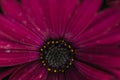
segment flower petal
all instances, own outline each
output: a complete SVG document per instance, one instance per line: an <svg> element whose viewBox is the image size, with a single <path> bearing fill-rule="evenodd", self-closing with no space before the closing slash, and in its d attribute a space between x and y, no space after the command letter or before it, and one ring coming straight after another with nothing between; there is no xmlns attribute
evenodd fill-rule
<svg viewBox="0 0 120 80"><path fill-rule="evenodd" d="M15 20L24 25L26 25L23 27L26 27L32 31L43 39L44 35L42 33L40 29L41 29L41 27L45 27L46 26L42 24L44 23L40 23L41 20L38 20L41 25L40 24L40 28L39 28L37 24L36 26L36 22L35 24L34 19L31 19L31 15L30 15L27 13L27 9L24 7L23 7L22 3L18 3L17 0L1 0L1 5L4 12L5 13L3 14L9 18L11 19L9 20ZM32 15L32 17L36 17L36 15ZM40 16L37 17L42 18ZM31 9L30 6L29 9ZM25 8L26 10L24 10ZM10 6L12 7L9 7Z"/></svg>
<svg viewBox="0 0 120 80"><path fill-rule="evenodd" d="M66 80L65 77L64 73L53 73L49 72L47 76L47 79L45 80Z"/></svg>
<svg viewBox="0 0 120 80"><path fill-rule="evenodd" d="M49 30L50 28L49 29L50 24L46 19L47 16L45 14L43 10L43 8L40 3L42 3L42 0L22 0L22 5L24 9L28 15L28 20L33 24L35 29L37 29L35 30L39 32L39 33L44 35L45 39L50 37L49 32L51 31Z"/></svg>
<svg viewBox="0 0 120 80"><path fill-rule="evenodd" d="M76 56L77 59L79 60L79 59L91 64L101 66L99 67L106 68L119 68L120 66L120 56L116 56L108 55L101 53L103 54L99 54L85 53L77 53Z"/></svg>
<svg viewBox="0 0 120 80"><path fill-rule="evenodd" d="M18 42L13 42L8 40L4 40L0 39L0 51L3 50L23 50L28 51L26 50L30 51L35 50L33 51L38 51L39 49L35 47L25 45L17 43Z"/></svg>
<svg viewBox="0 0 120 80"><path fill-rule="evenodd" d="M27 44L36 46L42 44L42 40L36 35L34 34L29 30L22 25L15 21L11 21L7 19L1 15L0 16L0 27L1 25L0 37L6 37L6 38L11 40L16 41L23 43L26 43Z"/></svg>
<svg viewBox="0 0 120 80"><path fill-rule="evenodd" d="M112 80L113 76L107 73L103 72L98 69L98 70L93 67L93 68L89 66L79 62L75 61L75 63L74 64L78 71L84 75L84 77L85 75L87 79L90 80Z"/></svg>
<svg viewBox="0 0 120 80"><path fill-rule="evenodd" d="M65 76L64 73L58 73L58 80L65 80Z"/></svg>
<svg viewBox="0 0 120 80"><path fill-rule="evenodd" d="M39 0L22 0L21 3L22 1L22 5L23 9L26 14L26 16L28 20L34 27L35 28L30 28L33 30L37 32L38 34L39 32L38 36L40 33L40 35L44 41L48 36L48 29L49 31L48 26L45 20L45 16L44 16L43 12L39 3Z"/></svg>
<svg viewBox="0 0 120 80"><path fill-rule="evenodd" d="M63 37L66 33L66 27L71 19L72 19L72 17L74 14L76 10L76 8L80 6L81 5L81 1L79 0L59 0L61 1L58 0L58 3L56 9L57 7L57 12L56 11L55 9L54 12L56 12L56 14L59 14L55 16L58 16L56 17L58 22L57 24L60 24L55 26L58 26L59 32L60 37ZM56 28L58 27L53 27Z"/></svg>
<svg viewBox="0 0 120 80"><path fill-rule="evenodd" d="M65 76L65 80L87 80L86 76L85 76L81 73L79 73L77 69L75 67L71 67L73 68L71 69L67 71L66 70Z"/></svg>
<svg viewBox="0 0 120 80"><path fill-rule="evenodd" d="M57 73L53 73L49 72L48 75L47 79L45 80L59 80L58 74Z"/></svg>
<svg viewBox="0 0 120 80"><path fill-rule="evenodd" d="M33 75L29 76L29 79L27 80L33 80L33 79L36 80L46 80L47 79L48 71L43 67L39 68L37 71L36 69L35 75ZM32 78L32 79L31 79L31 78Z"/></svg>
<svg viewBox="0 0 120 80"><path fill-rule="evenodd" d="M37 80L41 80L40 75L43 79L43 76L48 76L43 74L47 72L46 71L45 68L43 68L39 61L36 61L34 62L20 66L12 75L10 78L10 80L14 80L18 79L25 80L34 80L32 79Z"/></svg>
<svg viewBox="0 0 120 80"><path fill-rule="evenodd" d="M119 30L120 29L118 25L115 24L119 24L120 20L120 9L112 8L111 8L107 10L100 14L101 13L98 14L93 22L89 27L90 28L86 30L83 34L79 35L81 37L77 37L73 39L79 43L79 44L87 42L94 40L98 38L99 39L101 37L105 38L107 34L108 36L112 37L116 36L116 39L119 40L118 35L114 34L115 35L111 36L109 35L113 35L110 33L113 32L115 33L114 30L117 30L117 32L118 32L117 28L116 29L117 25ZM120 33L118 33L116 33L118 34ZM105 37L103 37L104 35Z"/></svg>
<svg viewBox="0 0 120 80"><path fill-rule="evenodd" d="M109 45L114 46L112 45L116 46L119 45L120 41L120 26L116 27L117 28L104 32L106 33L101 33L100 35L92 37L92 38L85 41L81 41L80 47L82 45L86 46L90 46L101 45L103 46L104 44L104 46L107 45L111 46Z"/></svg>
<svg viewBox="0 0 120 80"><path fill-rule="evenodd" d="M0 72L0 80L1 80L12 73L16 68L15 66L14 68L12 68L6 71L2 72Z"/></svg>
<svg viewBox="0 0 120 80"><path fill-rule="evenodd" d="M119 7L120 5L120 0L106 0L107 4L110 6L115 7Z"/></svg>
<svg viewBox="0 0 120 80"><path fill-rule="evenodd" d="M13 18L17 20L18 21L20 21L20 19L22 23L22 20L26 20L25 19L25 15L21 15L23 14L22 8L21 10L21 5L16 1L18 0L0 0L0 4L1 2L2 9L4 13L4 15L8 17L8 16Z"/></svg>
<svg viewBox="0 0 120 80"><path fill-rule="evenodd" d="M116 56L120 56L120 48L115 46L108 46L110 45L106 46L105 45L103 46L92 46L86 47L88 46L82 47L81 47L79 52L83 53L81 52L85 53L83 52L90 54L88 53L93 54L103 55ZM76 54L77 54L77 53L76 52Z"/></svg>
<svg viewBox="0 0 120 80"><path fill-rule="evenodd" d="M7 50L3 50L5 51L0 51L0 66L11 66L21 64L28 62L29 62L39 59L39 55L40 57L39 52L27 51L15 51Z"/></svg>
<svg viewBox="0 0 120 80"><path fill-rule="evenodd" d="M67 31L66 31L68 34L65 36L67 37L69 33L70 34L71 34L71 39L75 39L73 38L77 36L81 34L79 33L82 33L84 29L88 28L87 27L91 22L96 15L98 10L99 10L101 3L102 0L96 0L98 1L94 0L83 0L81 4L81 6L78 6L80 7L76 10L75 14L76 12L76 14L72 16L71 15L72 19L70 22L68 28L67 26Z"/></svg>
<svg viewBox="0 0 120 80"><path fill-rule="evenodd" d="M113 80L120 80L120 70L118 69L110 69L110 71L114 73L115 76Z"/></svg>
<svg viewBox="0 0 120 80"><path fill-rule="evenodd" d="M74 8L78 5L79 1L77 0L65 0L67 1L61 0L51 0L53 1L49 0L22 0L24 5L27 5L29 10L30 6L32 10L30 10L34 12L33 13L37 20L36 20L39 25L40 22L38 22L42 17L42 19L44 18L48 26L48 30L50 34L48 35L52 37L56 37L59 38L57 37L61 35L59 34L63 34L62 30L63 31L65 26L68 21L69 17L69 15L71 15L74 10ZM42 13L43 13L42 16L39 15ZM37 18L41 18L40 19L39 19ZM41 17L37 17L39 16Z"/></svg>

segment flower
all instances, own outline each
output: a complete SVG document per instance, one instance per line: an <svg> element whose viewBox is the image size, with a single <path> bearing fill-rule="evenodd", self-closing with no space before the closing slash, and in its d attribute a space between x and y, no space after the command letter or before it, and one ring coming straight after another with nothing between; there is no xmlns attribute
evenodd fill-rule
<svg viewBox="0 0 120 80"><path fill-rule="evenodd" d="M76 0L22 0L18 2L17 0L0 0L1 7L3 12L0 16L0 65L1 69L5 69L0 71L0 79L17 80L120 80L120 50L119 46L120 42L120 24L119 26L120 18L120 9L116 7L108 8L102 11L99 11L101 4L102 0L80 0L82 1Z"/></svg>

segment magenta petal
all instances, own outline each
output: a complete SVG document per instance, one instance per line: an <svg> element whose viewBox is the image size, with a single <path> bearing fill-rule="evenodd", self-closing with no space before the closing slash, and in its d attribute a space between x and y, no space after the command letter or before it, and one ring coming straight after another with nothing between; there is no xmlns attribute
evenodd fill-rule
<svg viewBox="0 0 120 80"><path fill-rule="evenodd" d="M96 41L96 44L115 44L120 42L120 31L119 33L112 35L112 33L110 37L110 35L108 36L105 37L107 38L103 38Z"/></svg>
<svg viewBox="0 0 120 80"><path fill-rule="evenodd" d="M51 73L49 72L46 80L60 80L58 78L58 74L56 73L57 74Z"/></svg>
<svg viewBox="0 0 120 80"><path fill-rule="evenodd" d="M72 14L74 13L75 9L79 4L80 2L77 0L62 0L58 1L60 0L55 0L53 1L49 0L48 4L50 5L46 7L48 7L48 10L50 7L50 10L48 14L50 14L51 24L52 22L51 26L52 24L51 29L51 31L57 33L57 36L58 34L61 38L65 33L66 27L67 26L69 21L70 21L71 18L69 17L74 16Z"/></svg>
<svg viewBox="0 0 120 80"><path fill-rule="evenodd" d="M0 0L0 1L2 8L2 9L7 17L8 17L8 16L13 18L17 20L22 22L22 20L25 20L25 15L23 15L23 10L22 12L21 5L15 0Z"/></svg>
<svg viewBox="0 0 120 80"><path fill-rule="evenodd" d="M0 51L0 66L11 66L25 63L33 61L39 59L39 52L35 52L31 51L32 52L28 51L15 51L7 50L3 50L5 51Z"/></svg>
<svg viewBox="0 0 120 80"><path fill-rule="evenodd" d="M93 68L82 63L76 61L74 64L78 71L84 75L88 80L112 80L112 75L106 74L108 73L103 72L98 69L98 70L93 67Z"/></svg>
<svg viewBox="0 0 120 80"><path fill-rule="evenodd" d="M46 39L48 36L48 31L49 31L47 23L45 20L45 15L44 15L40 5L39 2L39 0L22 0L22 5L23 9L26 14L25 14L27 18L27 20L34 26L32 27L28 27L37 33L42 39Z"/></svg>
<svg viewBox="0 0 120 80"><path fill-rule="evenodd" d="M26 27L31 30L42 38L43 38L44 34L41 32L41 30L40 31L41 27L44 27L45 28L45 25L42 25L43 23L40 23L41 25L38 26L38 25L36 25L36 23L34 23L34 19L31 19L31 16L26 12L27 11L27 9L26 10L24 10L25 7L23 7L23 5L22 6L18 2L14 0L1 0L1 5L4 12L7 17L10 18L10 20L16 20L23 24L23 25L25 25L25 27ZM35 17L35 14L31 15ZM29 7L29 9L32 9ZM42 17L39 16L40 18ZM38 27L41 26L40 28ZM10 5L11 7L9 7ZM40 20L38 20L40 22ZM36 9L36 8L35 8ZM37 11L38 11L38 10Z"/></svg>
<svg viewBox="0 0 120 80"><path fill-rule="evenodd" d="M15 66L14 68L12 68L6 71L2 72L0 72L0 80L1 80L12 73L16 68Z"/></svg>
<svg viewBox="0 0 120 80"><path fill-rule="evenodd" d="M72 20L71 20L68 28L67 29L67 33L71 33L72 37L71 39L75 37L75 36L78 37L78 36L82 31L83 33L83 29L84 31L91 22L96 15L97 11L98 11L101 4L101 0L96 0L98 1L94 0L83 0L81 4L77 10L76 9L76 14L72 16ZM68 36L67 34L66 37Z"/></svg>
<svg viewBox="0 0 120 80"><path fill-rule="evenodd" d="M78 6L80 5L81 1L75 0L60 0L60 3L59 1L59 0L58 1L57 9L58 7L57 12L55 11L57 10L53 11L57 13L55 14L59 14L55 16L58 16L57 19L59 26L58 24L59 34L60 36L64 36L66 33L66 29L68 26L69 21L72 19L73 14ZM56 26L55 28L57 28Z"/></svg>
<svg viewBox="0 0 120 80"><path fill-rule="evenodd" d="M120 70L118 69L110 69L110 71L116 76L112 77L115 79L113 80L117 79L115 80L120 80Z"/></svg>
<svg viewBox="0 0 120 80"><path fill-rule="evenodd" d="M120 7L120 0L106 0L107 4L112 7Z"/></svg>
<svg viewBox="0 0 120 80"><path fill-rule="evenodd" d="M8 39L15 41L21 42L22 43L26 43L30 45L39 45L43 43L39 43L43 41L42 40L32 32L26 28L22 25L15 21L10 21L1 15L0 18L0 24L1 28L0 37L4 36L5 37Z"/></svg>
<svg viewBox="0 0 120 80"><path fill-rule="evenodd" d="M65 80L86 80L87 78L83 75L81 74L83 73L79 73L77 69L76 70L74 66L73 68L75 69L72 69L68 70L65 74Z"/></svg>
<svg viewBox="0 0 120 80"><path fill-rule="evenodd" d="M97 65L104 68L119 68L120 66L120 56L114 56L107 54L109 55L103 54L99 54L95 53L97 54L87 53L77 53L76 56L77 59L80 59L89 63Z"/></svg>
<svg viewBox="0 0 120 80"><path fill-rule="evenodd" d="M33 76L33 74L36 69L40 69L41 65L39 62L40 61L34 61L36 62L32 62L27 64L22 65L19 67L18 67L16 71L11 75L10 80L18 80L19 79L24 80L22 79L26 80L30 80L28 79L30 76ZM27 77L28 75L29 77ZM31 80L33 79L29 79Z"/></svg>
<svg viewBox="0 0 120 80"><path fill-rule="evenodd" d="M10 77L10 80L22 79L21 80L33 80L34 79L34 80L42 80L41 78L43 78L43 80L45 80L45 78L42 77L47 76L45 73L46 73L46 71L45 68L41 67L41 65L39 61L33 62L29 64L26 64L18 68L16 71L17 71L12 74L12 76ZM44 75L45 74L45 75Z"/></svg>
<svg viewBox="0 0 120 80"><path fill-rule="evenodd" d="M72 11L73 12L75 7L77 6L78 2L77 0L51 0L53 1L50 0L46 1L48 0L43 1L47 4L42 4L43 8L44 6L45 13L47 17L46 17L51 24L50 25L51 35L54 35L51 37L55 37L53 36L57 37L61 36L59 37L63 36L65 28L65 26L66 26L70 15L72 15Z"/></svg>
<svg viewBox="0 0 120 80"><path fill-rule="evenodd" d="M65 77L64 73L53 73L49 72L47 76L47 79L45 80L65 80L66 77Z"/></svg>
<svg viewBox="0 0 120 80"><path fill-rule="evenodd" d="M37 80L46 80L48 75L48 71L44 68L46 67L42 67L37 70L36 71L34 75L29 76L29 79L27 80L34 80L32 79Z"/></svg>
<svg viewBox="0 0 120 80"><path fill-rule="evenodd" d="M27 50L31 51L32 50L37 51L38 49L38 48L30 46L29 46L22 44L17 43L10 41L4 40L0 40L0 51L3 50L26 50L27 52Z"/></svg>
<svg viewBox="0 0 120 80"><path fill-rule="evenodd" d="M58 76L59 80L65 80L65 74L63 73L59 73Z"/></svg>
<svg viewBox="0 0 120 80"><path fill-rule="evenodd" d="M117 46L120 42L120 27L119 26L117 27L116 28L109 31L107 32L106 30L106 33L101 33L100 35L93 37L92 38L85 41L85 40L80 42L82 43L79 45L78 43L78 46L82 46L80 45L86 46L90 46L101 45L105 45L103 46L108 45L112 45L110 46L114 45Z"/></svg>
<svg viewBox="0 0 120 80"><path fill-rule="evenodd" d="M115 56L120 56L120 48L119 47L111 46L108 45L108 46L103 45L105 46L100 45L102 46L92 46L86 47L88 46L84 47L80 47L81 51L82 54L82 52L85 53L83 52L90 54L95 54L102 55ZM76 52L76 54L77 54L77 53ZM79 55L79 54L78 53L78 55Z"/></svg>
<svg viewBox="0 0 120 80"><path fill-rule="evenodd" d="M31 16L33 13L35 18L34 19L36 23L40 25L42 29L45 29L46 28L50 34L48 35L51 37L56 37L58 38L62 33L63 35L63 31L65 30L66 23L68 22L69 17L72 13L75 7L78 3L78 1L76 0L68 0L70 1L66 0L68 1L60 0L61 1L57 0L39 0L41 1L37 0L22 0L24 5L29 9L30 7L31 9ZM45 19L43 20L42 21L44 21L45 24L46 22L48 27L41 26L41 20L41 19Z"/></svg>
<svg viewBox="0 0 120 80"><path fill-rule="evenodd" d="M105 36L104 39L106 36L106 35L110 36L108 34L112 32L113 32L114 28L116 28L116 25L117 27L120 21L120 10L112 8L112 9L107 10L102 13L97 15L97 16L91 25L89 26L90 28L82 34L81 33L80 37L75 38L77 39L74 38L74 40L78 42L79 40L79 44L82 43L88 42L104 36ZM109 37L115 37L116 36L116 39L119 40L118 35L114 34L116 35L111 34L112 36ZM119 26L118 29L120 29Z"/></svg>

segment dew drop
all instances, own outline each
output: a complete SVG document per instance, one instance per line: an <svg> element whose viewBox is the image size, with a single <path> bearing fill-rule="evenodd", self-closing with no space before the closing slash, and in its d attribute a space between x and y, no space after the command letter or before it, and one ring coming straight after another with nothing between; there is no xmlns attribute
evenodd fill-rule
<svg viewBox="0 0 120 80"><path fill-rule="evenodd" d="M11 50L7 50L4 52L9 53L11 52Z"/></svg>
<svg viewBox="0 0 120 80"><path fill-rule="evenodd" d="M42 78L42 75L40 75L39 78Z"/></svg>
<svg viewBox="0 0 120 80"><path fill-rule="evenodd" d="M25 20L22 21L23 24L27 24L27 21Z"/></svg>
<svg viewBox="0 0 120 80"><path fill-rule="evenodd" d="M21 11L18 15L18 16L22 16L23 15Z"/></svg>

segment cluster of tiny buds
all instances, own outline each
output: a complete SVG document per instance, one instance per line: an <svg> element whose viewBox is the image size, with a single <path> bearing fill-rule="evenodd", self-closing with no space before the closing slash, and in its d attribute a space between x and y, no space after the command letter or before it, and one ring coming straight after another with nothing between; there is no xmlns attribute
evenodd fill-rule
<svg viewBox="0 0 120 80"><path fill-rule="evenodd" d="M56 73L57 72L63 72L71 66L74 60L74 58L71 58L70 62L67 64L65 69L55 69L48 66L47 65L45 58L42 56L45 54L43 54L46 49L46 47L47 49L49 45L52 45L62 43L64 46L65 47L69 49L71 53L74 53L75 50L74 49L71 45L64 40L50 40L46 42L40 49L41 55L40 60L41 58L41 62L43 66L46 66L48 71Z"/></svg>

